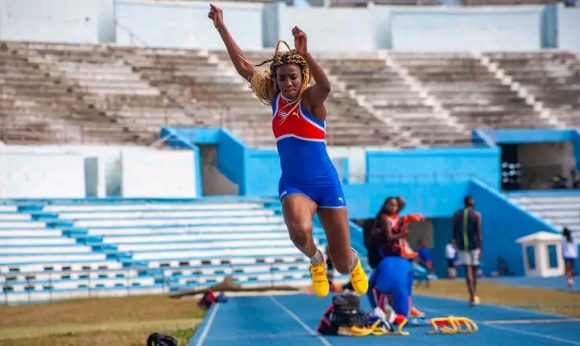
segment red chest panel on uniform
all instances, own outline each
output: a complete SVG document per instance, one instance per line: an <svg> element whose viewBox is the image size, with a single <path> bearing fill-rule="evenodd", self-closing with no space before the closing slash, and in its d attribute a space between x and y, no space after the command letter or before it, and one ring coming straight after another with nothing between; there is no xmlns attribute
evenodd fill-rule
<svg viewBox="0 0 580 346"><path fill-rule="evenodd" d="M272 124L272 130L277 141L289 137L293 137L308 141L325 142L325 131L323 123L320 124L307 115L302 112L303 105L287 105L281 96L279 94L276 98L273 111Z"/></svg>

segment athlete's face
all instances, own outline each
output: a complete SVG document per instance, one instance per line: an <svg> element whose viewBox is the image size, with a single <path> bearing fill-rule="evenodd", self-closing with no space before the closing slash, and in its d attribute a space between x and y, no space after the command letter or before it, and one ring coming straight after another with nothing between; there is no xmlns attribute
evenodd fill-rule
<svg viewBox="0 0 580 346"><path fill-rule="evenodd" d="M389 214L395 214L398 210L398 203L396 199L390 199L385 207L385 211Z"/></svg>
<svg viewBox="0 0 580 346"><path fill-rule="evenodd" d="M284 98L292 100L296 99L298 96L301 88L302 82L302 74L300 66L295 64L285 64L276 68L276 73L277 83L278 87Z"/></svg>

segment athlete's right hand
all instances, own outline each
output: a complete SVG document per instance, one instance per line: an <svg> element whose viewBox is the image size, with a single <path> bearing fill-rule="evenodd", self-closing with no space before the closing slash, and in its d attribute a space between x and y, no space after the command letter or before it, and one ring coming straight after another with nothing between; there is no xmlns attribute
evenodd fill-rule
<svg viewBox="0 0 580 346"><path fill-rule="evenodd" d="M225 26L223 19L223 11L219 8L216 6L212 4L210 4L210 10L208 14L208 18L209 18L213 21L215 28L219 30L224 28Z"/></svg>

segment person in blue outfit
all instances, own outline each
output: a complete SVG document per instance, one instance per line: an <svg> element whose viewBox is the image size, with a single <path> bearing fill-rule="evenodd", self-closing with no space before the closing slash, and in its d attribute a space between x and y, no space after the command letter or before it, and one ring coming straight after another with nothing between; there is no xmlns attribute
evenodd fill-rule
<svg viewBox="0 0 580 346"><path fill-rule="evenodd" d="M383 307L385 303L383 300L385 296L389 298L389 303L393 308L396 314L405 316L409 316L410 304L411 288L413 280L413 269L410 261L401 257L392 256L383 258L372 274L368 284L371 289L366 293L372 308Z"/></svg>

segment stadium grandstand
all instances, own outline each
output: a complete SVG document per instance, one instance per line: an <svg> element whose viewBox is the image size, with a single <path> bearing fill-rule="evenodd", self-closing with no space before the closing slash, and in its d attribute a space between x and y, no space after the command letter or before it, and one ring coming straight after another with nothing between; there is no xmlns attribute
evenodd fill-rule
<svg viewBox="0 0 580 346"><path fill-rule="evenodd" d="M284 288L304 291L311 285L310 262L291 242L277 191L281 170L272 129L272 108L261 104L247 82L239 76L208 16L209 2L182 0L0 0L0 284L4 308L84 298L167 295L206 289L231 278L240 289L272 290ZM219 2L229 29L250 62L257 65L272 58L278 39L293 43L291 28L298 24L308 35L308 47L328 77L332 90L325 102L327 112L326 145L341 182L347 203L351 241L369 277L371 272L363 237L387 196L403 196L407 203L404 214L424 214L426 222L410 224L409 243L416 251L419 239L428 245L438 282L449 282L445 249L452 234L454 213L462 207L464 196L472 196L483 219L482 231L485 250L480 269L485 282L548 288L555 292L579 290L566 287L561 233L569 228L577 251L580 231L580 0L298 0ZM233 297L226 313L212 308L189 345L258 344L279 335L280 345L289 345L304 336L304 344L361 344L322 338L314 330L329 301L314 312L302 311L309 302L263 295L253 301ZM517 342L578 344L578 304L548 337L511 325L521 338ZM263 334L233 317L268 298L277 311L292 318ZM505 337L496 319L484 314L473 317L484 326L474 346ZM463 308L421 296L418 301L428 308L454 315L465 313ZM315 215L312 227L316 245L322 250L328 244L321 220ZM561 315L521 315L516 321L560 319ZM214 320L234 323L231 335L212 326ZM335 283L346 285L349 276L336 274ZM283 331L290 322L302 326L293 333ZM7 333L0 342L20 344ZM44 345L51 341L26 339ZM247 337L247 329L259 336ZM577 260L573 272L580 270Z"/></svg>

